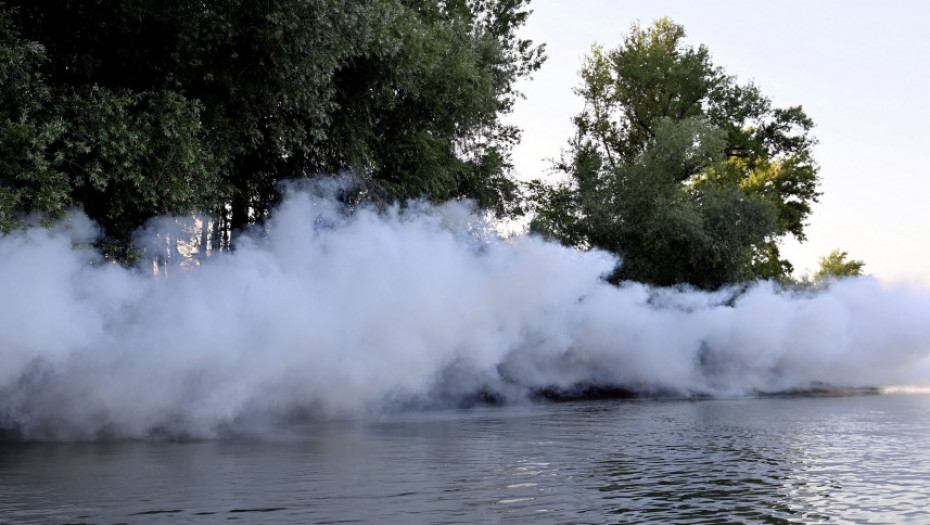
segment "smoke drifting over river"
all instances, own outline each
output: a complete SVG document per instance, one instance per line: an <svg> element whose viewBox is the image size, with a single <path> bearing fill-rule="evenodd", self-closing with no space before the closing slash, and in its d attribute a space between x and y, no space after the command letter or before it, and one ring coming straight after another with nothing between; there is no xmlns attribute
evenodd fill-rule
<svg viewBox="0 0 930 525"><path fill-rule="evenodd" d="M190 271L170 271L168 279L100 262L87 246L94 228L79 215L52 230L35 229L0 236L0 429L31 439L93 439L98 437L217 436L243 425L297 415L354 416L401 408L455 404L482 391L504 401L521 402L543 389L569 389L578 385L618 385L644 392L738 395L809 387L820 382L846 386L924 384L930 379L930 292L886 285L868 278L837 282L826 293L798 295L776 291L771 284L757 284L731 302L732 292L655 291L635 283L617 288L601 281L615 261L605 253L580 253L529 236L500 241L465 205L421 206L380 215L364 208L348 214L333 199L298 190L285 199L263 233L240 238L235 252L212 256Z"/></svg>

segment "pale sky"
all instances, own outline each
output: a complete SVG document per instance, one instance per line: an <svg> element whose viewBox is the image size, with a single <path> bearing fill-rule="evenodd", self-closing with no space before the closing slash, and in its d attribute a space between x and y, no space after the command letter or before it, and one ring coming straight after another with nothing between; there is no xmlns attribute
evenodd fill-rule
<svg viewBox="0 0 930 525"><path fill-rule="evenodd" d="M547 45L548 60L532 80L519 86L528 99L519 101L512 117L524 130L522 144L515 149L513 158L519 178L527 180L544 176L572 133L571 118L582 109L582 100L574 94L583 57L595 41L609 48L619 46L634 20L646 25L665 15L686 28L688 44L708 46L714 63L742 81L754 81L777 107L801 105L816 124L814 135L820 140L814 155L820 167L822 196L808 223L806 243L786 242L783 253L794 263L797 275L816 270L819 257L838 247L866 263L865 271L881 280L917 283L930 287L930 204L927 193L930 178L930 1L787 1L757 2L726 0L680 1L668 0L535 0L524 36Z"/></svg>

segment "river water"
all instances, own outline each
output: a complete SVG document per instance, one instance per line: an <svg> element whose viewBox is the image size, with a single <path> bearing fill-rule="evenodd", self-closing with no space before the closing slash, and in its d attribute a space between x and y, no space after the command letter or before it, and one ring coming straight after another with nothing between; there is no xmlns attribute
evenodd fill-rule
<svg viewBox="0 0 930 525"><path fill-rule="evenodd" d="M560 403L397 414L376 419L301 423L247 438L186 442L0 443L0 522L9 523L641 523L930 523L930 395L889 394L842 397L800 397L683 401L636 400Z"/></svg>

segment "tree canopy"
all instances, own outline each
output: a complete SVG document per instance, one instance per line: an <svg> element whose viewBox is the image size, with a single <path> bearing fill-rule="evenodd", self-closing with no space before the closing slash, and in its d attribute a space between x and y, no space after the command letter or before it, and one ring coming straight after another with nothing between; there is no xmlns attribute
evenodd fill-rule
<svg viewBox="0 0 930 525"><path fill-rule="evenodd" d="M82 208L105 229L112 253L127 249L132 232L154 215L202 210L216 215L214 242L229 242L229 232L264 217L277 198L276 185L284 179L354 171L363 185L355 197L391 201L424 196L436 200L470 198L501 215L515 211L519 189L509 176L509 152L520 136L517 129L501 121L515 100L514 82L542 65L543 49L516 35L528 15L527 0L366 0L362 1L302 0L179 2L86 2L74 0L32 0L0 3L0 178L0 228L9 229L35 211L53 219L74 205Z"/></svg>
<svg viewBox="0 0 930 525"><path fill-rule="evenodd" d="M841 279L847 277L862 276L865 263L859 260L853 259L848 259L848 252L839 249L835 249L829 254L820 258L820 265L818 271L814 274L813 279L815 283L833 279Z"/></svg>
<svg viewBox="0 0 930 525"><path fill-rule="evenodd" d="M818 195L817 168L811 155L815 139L809 134L814 124L800 107L776 108L754 84L742 84L713 63L707 48L686 46L684 27L663 18L645 29L635 24L621 46L611 50L595 45L584 61L578 93L585 100L585 108L574 120L576 133L557 168L566 179L554 185L536 181L530 184L537 214L530 229L578 247L603 249L621 255L622 263L611 278L616 281L633 280L660 285L686 283L707 289L752 278L787 278L792 265L779 257L778 242L788 234L804 240L804 224Z"/></svg>

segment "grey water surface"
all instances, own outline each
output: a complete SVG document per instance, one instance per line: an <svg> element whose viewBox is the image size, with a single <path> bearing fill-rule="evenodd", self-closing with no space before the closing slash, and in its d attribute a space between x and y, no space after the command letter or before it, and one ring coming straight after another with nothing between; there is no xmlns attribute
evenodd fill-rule
<svg viewBox="0 0 930 525"><path fill-rule="evenodd" d="M189 442L0 443L0 523L534 523L930 523L930 395L883 395L840 397L800 397L685 401L638 400L561 403L395 414L376 419L306 423L270 430L262 436Z"/></svg>

